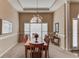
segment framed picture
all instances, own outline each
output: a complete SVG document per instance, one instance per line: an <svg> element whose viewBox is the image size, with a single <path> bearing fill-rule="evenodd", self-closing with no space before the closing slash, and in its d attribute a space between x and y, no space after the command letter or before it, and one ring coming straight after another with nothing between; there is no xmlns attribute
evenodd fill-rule
<svg viewBox="0 0 79 59"><path fill-rule="evenodd" d="M59 23L55 23L55 32L59 33Z"/></svg>

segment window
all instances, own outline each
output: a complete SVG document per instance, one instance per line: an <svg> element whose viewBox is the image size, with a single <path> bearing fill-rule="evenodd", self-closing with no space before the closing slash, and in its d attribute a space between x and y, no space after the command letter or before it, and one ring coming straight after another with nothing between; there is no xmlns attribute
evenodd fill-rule
<svg viewBox="0 0 79 59"><path fill-rule="evenodd" d="M74 48L78 47L77 43L78 45L77 39L78 41L78 20L73 20L73 46Z"/></svg>
<svg viewBox="0 0 79 59"><path fill-rule="evenodd" d="M41 27L41 23L31 23L30 26L30 30L31 40L32 38L33 33L38 33L40 39L41 37L41 30L42 32Z"/></svg>
<svg viewBox="0 0 79 59"><path fill-rule="evenodd" d="M47 34L48 30L48 24L46 23L24 23L24 33L29 35L30 37L28 38L32 38L32 34L34 33L38 33L39 34L39 38L45 39L44 38L45 34Z"/></svg>
<svg viewBox="0 0 79 59"><path fill-rule="evenodd" d="M12 23L8 21L4 20L2 20L2 34L9 33L13 32L12 31Z"/></svg>
<svg viewBox="0 0 79 59"><path fill-rule="evenodd" d="M38 33L39 37L39 39L44 39L45 34L47 34L48 28L48 24L46 23L42 23L42 21L40 21L44 18L39 15L33 15L32 19L31 19L30 23L25 23L24 26L24 33L29 35L29 39L30 37L32 40L33 36L33 33Z"/></svg>
<svg viewBox="0 0 79 59"><path fill-rule="evenodd" d="M42 38L43 40L46 33L47 35L48 29L48 24L46 23L42 23Z"/></svg>
<svg viewBox="0 0 79 59"><path fill-rule="evenodd" d="M26 35L30 36L30 24L28 23L24 23L24 34L28 34Z"/></svg>

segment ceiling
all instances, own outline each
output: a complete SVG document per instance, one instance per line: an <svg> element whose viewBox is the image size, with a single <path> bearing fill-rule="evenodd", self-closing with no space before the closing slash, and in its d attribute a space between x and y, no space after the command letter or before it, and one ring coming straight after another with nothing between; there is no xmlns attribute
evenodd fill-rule
<svg viewBox="0 0 79 59"><path fill-rule="evenodd" d="M50 8L51 6L55 2L55 0L18 0L23 8L37 8L37 5L38 5L38 8ZM37 3L38 3L38 4Z"/></svg>
<svg viewBox="0 0 79 59"><path fill-rule="evenodd" d="M36 12L37 10L41 12L52 12L58 8L63 4L65 4L63 3L67 0L8 0L13 7L19 12ZM78 1L79 1L79 0L76 0ZM73 0L73 1L74 1L75 0Z"/></svg>

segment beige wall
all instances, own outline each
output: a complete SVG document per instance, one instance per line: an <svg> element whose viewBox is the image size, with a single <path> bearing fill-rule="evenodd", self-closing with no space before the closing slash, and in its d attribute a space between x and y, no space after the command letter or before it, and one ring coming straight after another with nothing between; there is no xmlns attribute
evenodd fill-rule
<svg viewBox="0 0 79 59"><path fill-rule="evenodd" d="M23 34L24 34L24 23L26 23L24 22L29 23L31 19L35 13L20 13L19 16L20 22L19 27L20 25L19 32L20 30L20 35ZM52 32L53 30L53 13L39 13L39 15L43 17L42 23L43 22L49 23L48 24L48 32Z"/></svg>
<svg viewBox="0 0 79 59"><path fill-rule="evenodd" d="M64 11L65 8L63 4L61 7L57 9L54 13L54 17L53 26L54 28L53 29L55 32L55 23L59 23L59 33L58 33L60 38L61 38L60 46L61 48L65 48L65 26L64 28L65 24L64 22L65 20L65 16L64 18L65 14L65 9Z"/></svg>
<svg viewBox="0 0 79 59"><path fill-rule="evenodd" d="M9 34L1 35L0 36L0 56L3 54L9 49L17 43L18 37L18 14L14 8L12 8L12 7L8 2L8 0L0 0L0 18L6 20L11 21L13 24L13 32Z"/></svg>
<svg viewBox="0 0 79 59"><path fill-rule="evenodd" d="M2 20L0 18L0 36L2 32Z"/></svg>

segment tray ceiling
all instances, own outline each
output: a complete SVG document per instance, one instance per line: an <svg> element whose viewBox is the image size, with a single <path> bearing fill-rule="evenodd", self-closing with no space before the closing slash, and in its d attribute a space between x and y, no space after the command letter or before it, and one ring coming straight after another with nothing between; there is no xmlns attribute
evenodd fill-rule
<svg viewBox="0 0 79 59"><path fill-rule="evenodd" d="M65 4L63 3L67 0L8 0L13 7L19 12L29 12L27 11L32 12L30 11L34 12L32 11L37 11L37 6L38 8L38 10L42 12L46 12L44 11L48 12L56 10L58 8L63 4ZM74 1L75 0L73 0L73 1ZM37 4L37 2L38 2L38 3ZM78 0L78 1L79 1L79 0Z"/></svg>

